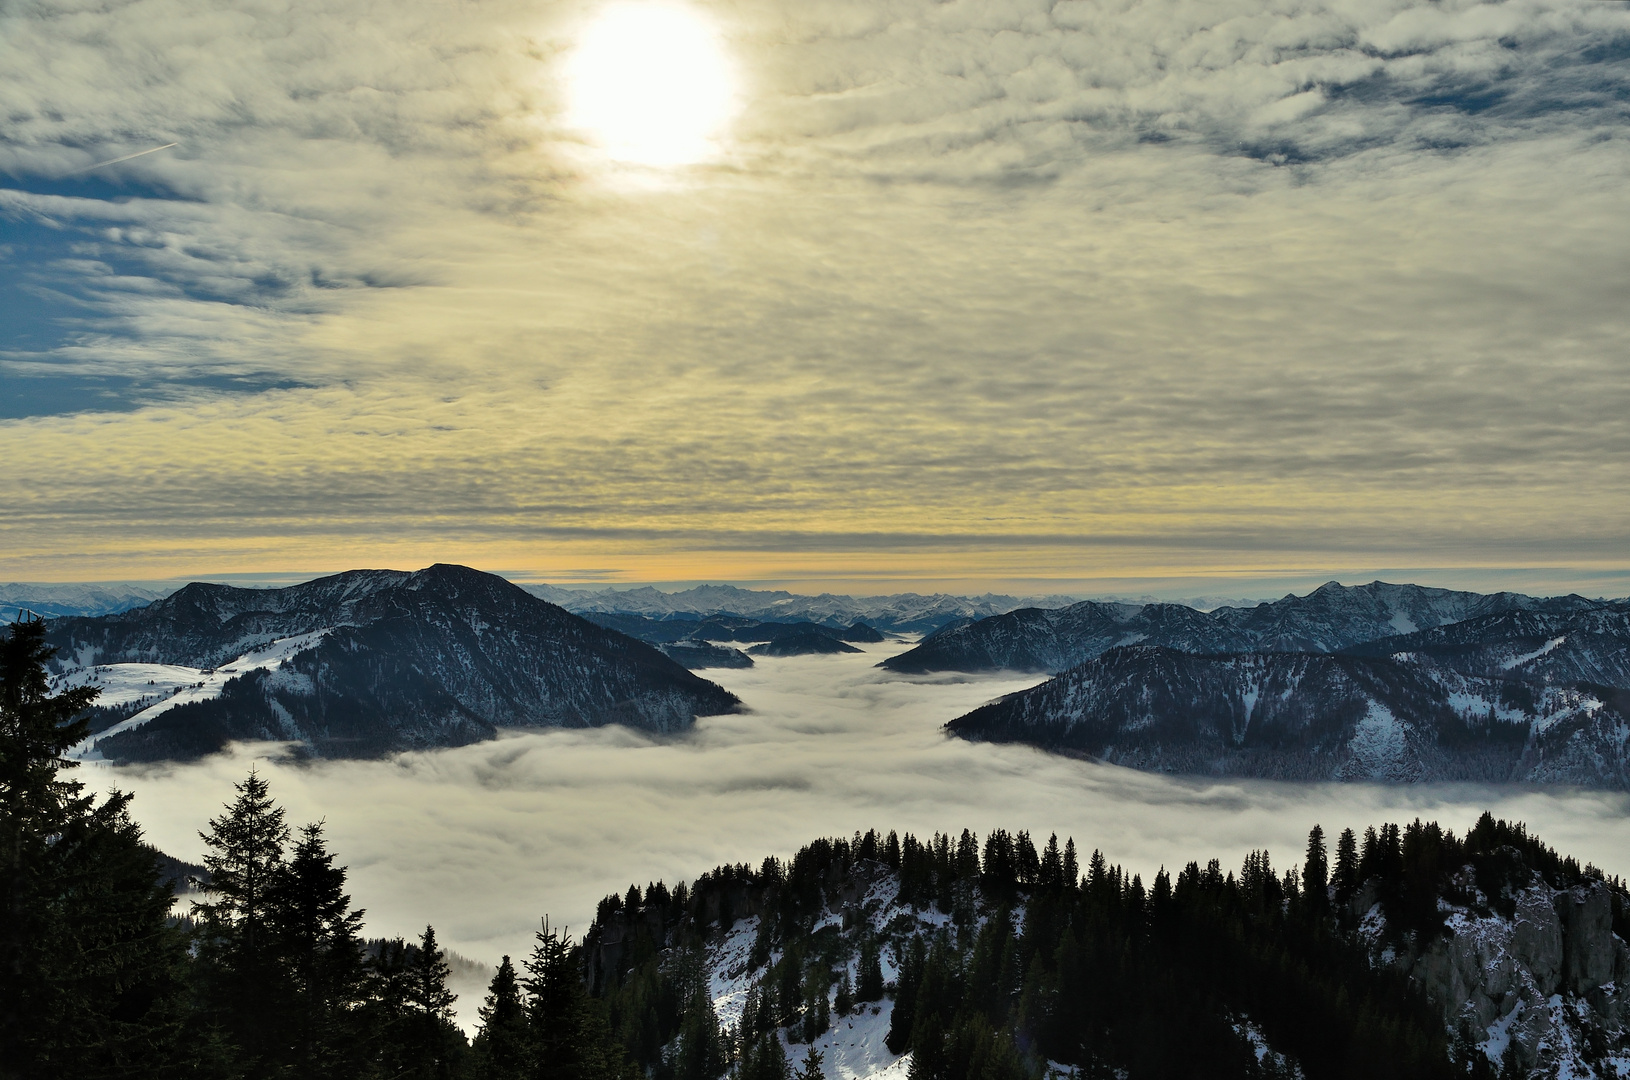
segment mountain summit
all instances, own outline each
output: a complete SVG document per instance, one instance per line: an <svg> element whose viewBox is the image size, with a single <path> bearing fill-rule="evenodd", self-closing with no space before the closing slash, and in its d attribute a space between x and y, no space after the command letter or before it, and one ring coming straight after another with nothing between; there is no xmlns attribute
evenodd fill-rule
<svg viewBox="0 0 1630 1080"><path fill-rule="evenodd" d="M496 576L461 566L440 564L418 571L356 570L282 589L258 590L194 583L143 609L97 618L63 618L48 625L60 669L132 665L196 668L202 678L238 657L240 674L224 683L217 697L166 707L166 701L124 718L94 745L107 758L145 760L191 757L214 751L234 739L297 740L322 756L361 757L414 748L464 744L493 736L499 727L628 725L654 731L682 730L698 716L731 711L740 704L734 695L686 670L653 647L582 619ZM251 666L250 655L277 655L267 666ZM297 638L292 654L274 645Z"/></svg>

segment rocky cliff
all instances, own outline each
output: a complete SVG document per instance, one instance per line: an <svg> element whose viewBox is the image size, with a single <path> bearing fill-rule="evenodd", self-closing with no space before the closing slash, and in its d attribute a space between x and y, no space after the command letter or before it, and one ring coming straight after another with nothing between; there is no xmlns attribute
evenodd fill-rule
<svg viewBox="0 0 1630 1080"><path fill-rule="evenodd" d="M1469 904L1444 901L1445 929L1423 944L1417 938L1398 943L1372 887L1363 891L1352 906L1375 964L1391 966L1413 978L1441 1008L1446 1026L1494 1062L1507 1063L1517 1076L1568 1077L1615 1076L1630 1068L1630 1015L1625 988L1630 987L1630 948L1614 930L1615 906L1624 907L1623 893L1602 881L1587 881L1564 888L1551 887L1540 873L1528 869L1500 904L1476 888L1470 866L1459 871L1462 891L1472 894Z"/></svg>

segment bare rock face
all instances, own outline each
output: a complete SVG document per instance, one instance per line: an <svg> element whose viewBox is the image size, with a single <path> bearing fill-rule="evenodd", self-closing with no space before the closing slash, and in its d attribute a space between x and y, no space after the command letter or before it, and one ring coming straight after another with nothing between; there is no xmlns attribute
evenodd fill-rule
<svg viewBox="0 0 1630 1080"><path fill-rule="evenodd" d="M1359 897L1367 912L1362 925L1369 929L1379 962L1392 962L1410 974L1443 1009L1445 1021L1452 1031L1467 1027L1496 1064L1505 1053L1523 1076L1595 1076L1586 1057L1591 1045L1611 1047L1630 1064L1630 1010L1624 1001L1630 982L1630 947L1612 931L1612 892L1605 883L1594 882L1568 889L1552 889L1537 876L1513 896L1512 914L1456 908L1447 914L1446 932L1419 950L1381 949L1383 934L1379 906L1368 906L1370 896Z"/></svg>
<svg viewBox="0 0 1630 1080"><path fill-rule="evenodd" d="M1511 943L1514 960L1530 974L1543 995L1547 997L1556 991L1563 966L1564 956L1562 927L1550 890L1541 885L1536 885L1517 894Z"/></svg>
<svg viewBox="0 0 1630 1080"><path fill-rule="evenodd" d="M1563 924L1565 962L1562 977L1564 991L1584 995L1604 984L1615 981L1616 953L1612 924L1612 902L1606 888L1577 887L1557 895L1555 905Z"/></svg>

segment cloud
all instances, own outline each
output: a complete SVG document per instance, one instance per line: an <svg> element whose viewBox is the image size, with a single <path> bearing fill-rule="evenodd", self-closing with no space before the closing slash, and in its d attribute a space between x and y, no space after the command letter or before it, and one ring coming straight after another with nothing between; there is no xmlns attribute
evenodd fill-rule
<svg viewBox="0 0 1630 1080"><path fill-rule="evenodd" d="M1547 843L1616 874L1630 872L1630 803L1623 794L1487 788L1467 785L1397 787L1177 779L1057 757L1015 746L980 745L944 738L938 725L993 697L1037 681L1010 677L899 680L871 666L896 643L857 656L763 659L753 670L712 673L750 705L750 714L702 719L692 735L658 741L622 728L510 735L496 742L381 761L288 765L261 758L258 763L294 822L325 818L332 847L349 868L353 899L367 908L370 933L410 934L432 921L447 946L480 960L523 955L541 915L583 933L601 896L636 882L688 880L722 862L758 862L766 855L788 856L810 839L874 827L904 831L1026 829L1043 838L1055 830L1143 875L1215 856L1236 866L1248 851L1266 846L1283 868L1297 861L1314 822L1332 835L1341 828L1427 817L1463 832L1484 809L1526 821ZM134 812L155 844L185 858L202 854L196 832L225 802L254 759L248 749L236 756L153 770L86 768L81 779L135 790Z"/></svg>
<svg viewBox="0 0 1630 1080"><path fill-rule="evenodd" d="M0 480L7 573L37 578L260 568L253 558L338 568L366 544L369 560L457 558L541 569L578 538L571 560L656 559L665 548L714 552L710 576L764 552L960 548L968 574L1078 573L1085 543L1098 569L1152 574L1179 563L1327 565L1360 548L1391 564L1613 563L1630 535L1623 281L1630 228L1622 207L1630 13L1609 5L1171 2L752 3L710 8L742 66L747 101L723 160L662 178L609 174L560 118L559 71L590 5L420 5L269 13L175 0L13 10L1 26L0 253L15 284L1 304L26 316L0 371L9 391L35 377L129 380L125 415L73 415L75 399L34 392L33 417L0 423L8 460L51 459L53 473ZM73 169L171 140L179 146L74 179ZM180 395L209 385L269 387L263 394Z"/></svg>

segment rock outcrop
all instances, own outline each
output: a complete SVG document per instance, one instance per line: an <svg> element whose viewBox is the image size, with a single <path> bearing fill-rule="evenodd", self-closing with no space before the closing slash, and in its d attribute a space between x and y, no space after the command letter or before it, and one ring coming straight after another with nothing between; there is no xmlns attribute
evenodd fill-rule
<svg viewBox="0 0 1630 1080"><path fill-rule="evenodd" d="M1630 1069L1630 1016L1625 999L1630 980L1630 948L1613 930L1615 893L1604 881L1588 882L1564 889L1551 888L1537 873L1507 898L1508 913L1482 905L1444 905L1445 931L1423 946L1411 941L1401 946L1387 933L1386 920L1370 892L1355 898L1355 907L1366 906L1359 931L1369 939L1375 962L1394 965L1414 978L1442 1009L1446 1026L1480 1046L1492 1062L1509 1062L1519 1076L1558 1077L1616 1076Z"/></svg>

